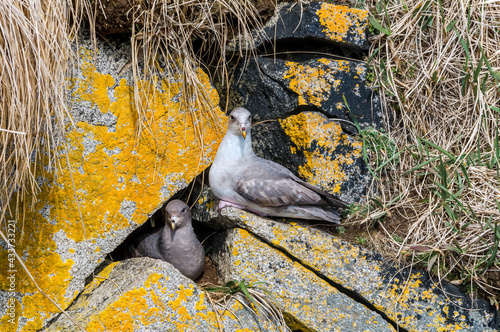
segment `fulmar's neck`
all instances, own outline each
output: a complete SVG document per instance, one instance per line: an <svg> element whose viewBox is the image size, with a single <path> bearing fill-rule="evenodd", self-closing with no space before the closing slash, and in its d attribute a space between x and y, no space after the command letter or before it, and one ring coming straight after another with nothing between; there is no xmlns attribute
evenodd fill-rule
<svg viewBox="0 0 500 332"><path fill-rule="evenodd" d="M245 140L241 135L239 135L228 132L224 137L220 145L216 156L216 160L220 158L224 160L224 162L229 163L234 162L238 163L245 159L250 158L255 155L252 146L251 139L251 135L252 134L248 133Z"/></svg>

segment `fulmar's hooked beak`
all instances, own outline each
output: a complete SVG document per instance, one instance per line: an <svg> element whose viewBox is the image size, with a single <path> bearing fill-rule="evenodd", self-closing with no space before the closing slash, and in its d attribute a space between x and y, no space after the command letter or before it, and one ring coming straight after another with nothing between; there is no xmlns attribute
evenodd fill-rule
<svg viewBox="0 0 500 332"><path fill-rule="evenodd" d="M178 223L178 218L175 217L171 217L170 220L170 225L173 231L174 229L175 231L176 225L177 221Z"/></svg>
<svg viewBox="0 0 500 332"><path fill-rule="evenodd" d="M239 130L242 135L244 138L245 140L246 138L246 132L247 128L243 125L239 127Z"/></svg>

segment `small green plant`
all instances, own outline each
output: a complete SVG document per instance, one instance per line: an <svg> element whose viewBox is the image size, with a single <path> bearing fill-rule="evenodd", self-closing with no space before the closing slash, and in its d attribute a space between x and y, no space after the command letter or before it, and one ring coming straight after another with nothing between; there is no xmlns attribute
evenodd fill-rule
<svg viewBox="0 0 500 332"><path fill-rule="evenodd" d="M375 34L375 29L387 35L387 36L391 36L391 32L390 23L389 17L386 5L387 4L383 1L379 2L377 2L376 7L375 7L379 17L383 12L384 16L381 21L377 20L374 16L369 16L369 21L370 25L369 27L370 33ZM386 23L383 22L386 21ZM383 26L386 25L386 27Z"/></svg>
<svg viewBox="0 0 500 332"><path fill-rule="evenodd" d="M360 245L365 245L367 243L368 239L365 235L360 235L362 236L357 236L356 239Z"/></svg>
<svg viewBox="0 0 500 332"><path fill-rule="evenodd" d="M398 234L394 233L392 236L393 240L399 243L402 243L403 241L403 240Z"/></svg>
<svg viewBox="0 0 500 332"><path fill-rule="evenodd" d="M366 81L369 86L372 86L374 81L375 81L375 74L371 67L369 67L367 68Z"/></svg>
<svg viewBox="0 0 500 332"><path fill-rule="evenodd" d="M356 119L353 117L354 124L362 141L363 157L364 160L367 165L370 172L377 180L380 180L379 175L389 164L397 165L399 162L399 156L403 151L398 149L394 140L387 134L381 130L377 130L371 127L364 129L362 129ZM350 109L344 94L343 99L346 106L350 113Z"/></svg>
<svg viewBox="0 0 500 332"><path fill-rule="evenodd" d="M257 315L271 321L282 331L286 332L291 331L286 324L277 299L271 292L262 286L266 282L251 282L231 280L223 286L202 287L216 312L220 314L215 304L226 303L229 299L234 298L242 304L247 309L255 311ZM214 302L212 294L221 297ZM241 295L245 300L240 299ZM224 310L228 310L226 305Z"/></svg>

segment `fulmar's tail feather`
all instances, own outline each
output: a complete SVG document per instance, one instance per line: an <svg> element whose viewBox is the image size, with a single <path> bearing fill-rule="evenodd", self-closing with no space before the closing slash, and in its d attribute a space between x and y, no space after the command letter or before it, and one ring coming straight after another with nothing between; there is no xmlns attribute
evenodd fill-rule
<svg viewBox="0 0 500 332"><path fill-rule="evenodd" d="M322 199L332 207L338 209L343 209L347 208L347 205L341 200L333 195L318 188L304 181L300 180L300 182L298 181L300 184L309 189L320 195Z"/></svg>
<svg viewBox="0 0 500 332"><path fill-rule="evenodd" d="M293 211L295 214L294 218L297 218L309 220L320 220L330 222L336 224L340 224L340 220L339 213L335 210L331 208L319 206L293 206Z"/></svg>

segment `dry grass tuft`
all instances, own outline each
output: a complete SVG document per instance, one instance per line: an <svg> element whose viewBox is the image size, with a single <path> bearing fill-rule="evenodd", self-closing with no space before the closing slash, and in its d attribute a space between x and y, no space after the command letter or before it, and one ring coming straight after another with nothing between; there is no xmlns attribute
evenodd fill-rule
<svg viewBox="0 0 500 332"><path fill-rule="evenodd" d="M228 306L231 299L234 299L250 312L254 311L260 318L266 320L281 331L286 332L292 331L287 325L279 303L275 296L263 286L265 282L246 283L245 281L238 281L234 280L227 282L225 286L207 284L201 286L209 302L216 313L216 317L219 324L219 329L222 330L221 326L222 317L227 310L237 319L239 318L232 312Z"/></svg>
<svg viewBox="0 0 500 332"><path fill-rule="evenodd" d="M97 2L93 5L87 0L77 0L23 1L0 1L0 60L3 66L0 70L1 85L0 90L0 181L4 189L0 194L1 221L8 214L23 221L23 211L21 204L29 195L34 201L39 188L37 181L37 164L43 160L54 169L54 155L50 148L42 149L42 147L53 147L55 138L64 136L63 124L71 118L67 113L65 81L69 62L72 56L71 46L77 34L82 15L91 18L88 23L93 31L93 12L100 9ZM185 107L197 128L200 144L203 144L202 119L201 112L212 112L215 102L207 98L207 82L202 81L199 71L202 67L202 58L209 54L216 55L210 62L221 69L220 74L227 79L225 50L228 39L236 35L249 40L251 27L258 27L261 23L258 10L251 1L237 1L211 0L151 2L145 0L135 2L135 7L131 11L135 22L132 33L134 78L136 104L140 119L137 137L142 129L147 129L154 119L146 102L154 99L155 87L144 83L153 81L158 77L167 77L182 80L182 90L179 96L181 104ZM8 206L14 192L18 192L16 205ZM150 86L150 91L139 94L142 86Z"/></svg>
<svg viewBox="0 0 500 332"><path fill-rule="evenodd" d="M135 86L139 86L141 81L150 81L154 77L174 77L182 82L182 90L179 96L181 104L189 110L189 115L195 124L200 124L201 112L213 116L212 111L217 105L207 98L206 85L201 81L199 73L200 67L211 73L210 68L204 68L203 63L209 63L224 80L228 81L227 60L225 55L228 40L235 35L247 41L251 41L251 29L262 25L258 9L252 1L205 0L187 1L178 0L159 2L143 1L138 2L133 11L135 25L132 32L133 62ZM149 113L147 104L140 97L136 89L136 104L140 118L138 131L148 128ZM196 127L201 144L203 143L201 127ZM154 95L154 88L146 93ZM247 55L242 52L238 55L243 57ZM274 4L272 0L266 1Z"/></svg>
<svg viewBox="0 0 500 332"><path fill-rule="evenodd" d="M20 205L29 193L34 201L38 188L36 163L43 159L48 161L52 165L54 156L49 149L44 149L45 155L40 155L42 146L52 146L55 137L62 135L64 131L62 125L66 116L66 73L71 55L71 36L75 36L82 13L87 7L86 0L69 1L65 0L44 1L0 1L0 97L0 182L3 189L0 193L0 226L7 213L19 220L23 220L23 211ZM15 211L9 211L9 202L14 192L18 193Z"/></svg>
<svg viewBox="0 0 500 332"><path fill-rule="evenodd" d="M385 169L385 180L380 186L381 197L367 218L352 222L371 224L374 218L382 216L380 223L386 236L377 242L384 252L391 252L399 257L415 257L441 278L446 278L457 284L467 284L473 293L479 288L492 295L491 300L496 303L495 294L500 292L500 148L499 144L500 98L500 3L490 1L433 1L421 0L403 1L388 0L384 2L373 2L371 23L377 28L370 54L372 68L375 74L373 86L378 87L394 121L389 135L398 149L398 156L381 151L391 161ZM397 220L400 228L389 226L390 220Z"/></svg>
<svg viewBox="0 0 500 332"><path fill-rule="evenodd" d="M66 95L66 74L71 56L72 36L76 36L82 13L89 8L86 0L48 0L22 0L20 1L0 1L0 164L0 181L2 188L0 195L0 236L8 245L9 243L3 231L5 218L7 214L24 223L24 209L30 203L25 201L29 197L35 201L39 190L38 177L39 163L48 161L47 166L56 169L54 151L50 150L56 138L64 136L64 123L67 118ZM53 303L60 311L66 312L41 289L22 261L17 252L13 251L17 259L37 289ZM15 194L15 202L11 201Z"/></svg>

